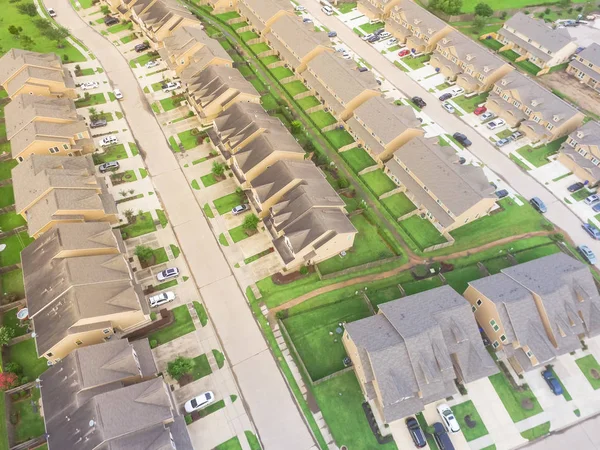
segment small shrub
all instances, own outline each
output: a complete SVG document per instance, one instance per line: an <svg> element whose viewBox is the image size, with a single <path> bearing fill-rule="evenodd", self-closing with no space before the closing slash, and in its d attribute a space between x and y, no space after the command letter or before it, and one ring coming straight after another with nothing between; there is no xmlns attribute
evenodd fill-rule
<svg viewBox="0 0 600 450"><path fill-rule="evenodd" d="M547 15L551 13L551 9L550 8L546 8L544 12L545 15Z"/></svg>
<svg viewBox="0 0 600 450"><path fill-rule="evenodd" d="M307 275L309 271L308 267L306 266L302 266L299 271L301 275Z"/></svg>
<svg viewBox="0 0 600 450"><path fill-rule="evenodd" d="M190 425L193 421L192 418L190 414L187 414L183 417L185 418L186 425Z"/></svg>
<svg viewBox="0 0 600 450"><path fill-rule="evenodd" d="M154 311L150 313L150 315L151 321L155 321L157 319L157 315Z"/></svg>
<svg viewBox="0 0 600 450"><path fill-rule="evenodd" d="M150 345L150 346L152 349L157 347L158 343L156 339L153 339L149 341Z"/></svg>
<svg viewBox="0 0 600 450"><path fill-rule="evenodd" d="M201 133L200 132L197 128L195 128L191 130L190 133L192 136L196 136Z"/></svg>
<svg viewBox="0 0 600 450"><path fill-rule="evenodd" d="M3 371L6 372L11 372L17 375L21 375L23 370L20 364L19 364L15 362L7 362L4 366Z"/></svg>
<svg viewBox="0 0 600 450"><path fill-rule="evenodd" d="M505 11L503 11L500 16L501 21L502 20L505 20L507 16L507 12Z"/></svg>

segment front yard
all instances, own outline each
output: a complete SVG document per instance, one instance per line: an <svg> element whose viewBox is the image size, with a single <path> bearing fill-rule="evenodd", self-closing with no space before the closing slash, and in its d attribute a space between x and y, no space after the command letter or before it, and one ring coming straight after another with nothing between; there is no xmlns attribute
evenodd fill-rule
<svg viewBox="0 0 600 450"><path fill-rule="evenodd" d="M452 99L455 103L468 113L472 112L481 104L485 103L489 94L488 92L474 96L468 98L463 95Z"/></svg>
<svg viewBox="0 0 600 450"><path fill-rule="evenodd" d="M227 213L231 211L234 207L244 203L246 203L246 198L243 192L235 192L219 198L213 201L213 203L219 214L222 215Z"/></svg>
<svg viewBox="0 0 600 450"><path fill-rule="evenodd" d="M518 391L513 388L503 372L490 376L489 379L501 400L504 406L511 418L515 423L540 413L543 411L535 395L527 388L522 391Z"/></svg>
<svg viewBox="0 0 600 450"><path fill-rule="evenodd" d="M186 334L193 332L195 329L192 318L186 305L182 305L173 309L172 312L174 316L174 322L170 325L149 335L148 337L151 347L155 347L171 341Z"/></svg>
<svg viewBox="0 0 600 450"><path fill-rule="evenodd" d="M488 431L476 409L472 401L471 400L452 406L452 410L458 422L467 442L477 439L488 434Z"/></svg>
<svg viewBox="0 0 600 450"><path fill-rule="evenodd" d="M600 389L600 365L592 354L587 356L580 358L575 361L594 390Z"/></svg>
<svg viewBox="0 0 600 450"><path fill-rule="evenodd" d="M567 138L567 136L556 140L546 145L534 148L529 145L524 146L517 151L522 157L536 167L540 167L549 163L548 157L558 153L560 147Z"/></svg>
<svg viewBox="0 0 600 450"><path fill-rule="evenodd" d="M427 54L426 55L422 55L415 57L410 56L410 55L403 58L402 57L402 62L404 63L412 69L415 70L424 67L424 63L429 61L430 60L430 56L431 55Z"/></svg>
<svg viewBox="0 0 600 450"><path fill-rule="evenodd" d="M156 231L157 229L153 219L150 212L144 212L143 214L134 216L134 220L133 223L124 226L120 228L124 240L125 239L132 238Z"/></svg>

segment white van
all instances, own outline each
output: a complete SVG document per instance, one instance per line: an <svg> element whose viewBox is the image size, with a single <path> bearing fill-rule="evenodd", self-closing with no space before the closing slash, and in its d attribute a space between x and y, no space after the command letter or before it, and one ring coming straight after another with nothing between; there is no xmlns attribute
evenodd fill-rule
<svg viewBox="0 0 600 450"><path fill-rule="evenodd" d="M333 15L333 9L329 6L324 6L323 5L322 10L325 14L329 16Z"/></svg>

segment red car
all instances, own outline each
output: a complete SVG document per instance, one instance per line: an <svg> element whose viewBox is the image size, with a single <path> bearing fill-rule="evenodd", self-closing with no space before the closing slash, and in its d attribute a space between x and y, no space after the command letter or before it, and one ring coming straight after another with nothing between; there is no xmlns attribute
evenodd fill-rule
<svg viewBox="0 0 600 450"><path fill-rule="evenodd" d="M406 49L401 50L398 54L398 56L402 57L406 56L410 54L410 50Z"/></svg>
<svg viewBox="0 0 600 450"><path fill-rule="evenodd" d="M484 106L480 106L474 110L474 114L476 115L480 115L487 111L487 108Z"/></svg>

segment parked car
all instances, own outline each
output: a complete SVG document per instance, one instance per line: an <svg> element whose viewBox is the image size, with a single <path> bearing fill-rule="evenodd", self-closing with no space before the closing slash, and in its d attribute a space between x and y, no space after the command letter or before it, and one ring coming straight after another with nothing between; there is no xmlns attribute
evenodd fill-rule
<svg viewBox="0 0 600 450"><path fill-rule="evenodd" d="M113 161L111 162L107 162L99 165L99 172L101 173L105 173L108 171L114 171L119 169L120 165L118 161Z"/></svg>
<svg viewBox="0 0 600 450"><path fill-rule="evenodd" d="M149 44L145 42L144 43L138 44L134 47L134 50L139 53L149 48Z"/></svg>
<svg viewBox="0 0 600 450"><path fill-rule="evenodd" d="M443 108L448 112L452 114L456 113L455 112L455 110L453 106L447 102L444 102L442 105Z"/></svg>
<svg viewBox="0 0 600 450"><path fill-rule="evenodd" d="M385 28L380 28L376 30L373 34L378 35L378 36L384 33L385 32Z"/></svg>
<svg viewBox="0 0 600 450"><path fill-rule="evenodd" d="M233 215L238 215L248 210L250 210L249 209L248 205L244 204L242 204L233 208L231 212L232 212Z"/></svg>
<svg viewBox="0 0 600 450"><path fill-rule="evenodd" d="M480 115L486 112L487 110L488 109L484 106L479 106L481 107L477 107L474 111L475 116L476 115Z"/></svg>
<svg viewBox="0 0 600 450"><path fill-rule="evenodd" d="M149 297L148 299L150 307L157 307L170 302L174 300L176 296L174 292L170 291L166 292L165 292Z"/></svg>
<svg viewBox="0 0 600 450"><path fill-rule="evenodd" d="M397 44L398 42L397 38L392 37L392 38L387 41L388 45L388 46L392 46Z"/></svg>
<svg viewBox="0 0 600 450"><path fill-rule="evenodd" d="M424 108L427 104L426 103L421 97L416 96L411 98L411 100L413 104L420 108Z"/></svg>
<svg viewBox="0 0 600 450"><path fill-rule="evenodd" d="M537 210L542 213L546 213L547 212L547 208L543 201L538 197L534 197L530 199L530 204Z"/></svg>
<svg viewBox="0 0 600 450"><path fill-rule="evenodd" d="M305 23L313 23L312 19L308 18L304 18L303 21Z"/></svg>
<svg viewBox="0 0 600 450"><path fill-rule="evenodd" d="M592 205L600 201L600 195L596 194L592 194L584 199L584 202L588 205Z"/></svg>
<svg viewBox="0 0 600 450"><path fill-rule="evenodd" d="M540 373L548 385L551 391L556 395L563 395L563 390L561 384L550 369L545 370Z"/></svg>
<svg viewBox="0 0 600 450"><path fill-rule="evenodd" d="M214 394L211 390L193 398L187 402L185 404L184 408L187 413L191 413L198 410L203 408L214 402Z"/></svg>
<svg viewBox="0 0 600 450"><path fill-rule="evenodd" d="M461 87L453 87L450 92L454 98L455 97L462 95L464 93L464 89Z"/></svg>
<svg viewBox="0 0 600 450"><path fill-rule="evenodd" d="M410 54L411 53L409 49L402 49L398 54L399 57L404 57Z"/></svg>
<svg viewBox="0 0 600 450"><path fill-rule="evenodd" d="M169 279L178 277L180 273L178 269L179 268L169 268L160 272L156 275L159 282L160 281L164 281Z"/></svg>
<svg viewBox="0 0 600 450"><path fill-rule="evenodd" d="M465 147L468 147L472 145L472 142L468 139L466 135L465 135L461 133L457 132L453 134L453 138Z"/></svg>
<svg viewBox="0 0 600 450"><path fill-rule="evenodd" d="M483 113L479 116L479 120L483 122L489 119L491 119L495 117L495 115L493 112L489 111Z"/></svg>
<svg viewBox="0 0 600 450"><path fill-rule="evenodd" d="M80 87L83 91L88 90L94 89L99 87L100 85L99 83L95 81L90 81L92 82L86 82L81 84Z"/></svg>
<svg viewBox="0 0 600 450"><path fill-rule="evenodd" d="M446 404L442 404L437 406L438 413L442 419L442 422L447 430L453 433L456 433L460 431L460 426L453 413L450 407Z"/></svg>
<svg viewBox="0 0 600 450"><path fill-rule="evenodd" d="M581 255L588 263L593 265L596 264L596 259L595 255L591 249L587 246L586 245L582 245L576 248Z"/></svg>
<svg viewBox="0 0 600 450"><path fill-rule="evenodd" d="M153 61L148 61L145 65L146 68L149 69L155 67L159 65L159 62L156 60L151 60Z"/></svg>
<svg viewBox="0 0 600 450"><path fill-rule="evenodd" d="M521 139L525 135L520 131L516 131L510 135L509 138L510 139L514 141Z"/></svg>
<svg viewBox="0 0 600 450"><path fill-rule="evenodd" d="M367 40L367 42L372 43L374 43L380 40L380 37L377 35L375 35L373 36Z"/></svg>
<svg viewBox="0 0 600 450"><path fill-rule="evenodd" d="M433 437L437 445L440 450L454 450L454 447L444 427L440 422L433 423L434 433Z"/></svg>
<svg viewBox="0 0 600 450"><path fill-rule="evenodd" d="M372 33L365 35L360 38L364 41L366 41L375 35Z"/></svg>
<svg viewBox="0 0 600 450"><path fill-rule="evenodd" d="M593 239L600 240L600 230L596 227L593 225L586 223L585 223L581 225L583 226L582 227ZM600 210L600 204L596 205L598 206Z"/></svg>
<svg viewBox="0 0 600 450"><path fill-rule="evenodd" d="M333 31L329 31L331 32L328 32L328 37L331 38L337 37L337 32Z"/></svg>
<svg viewBox="0 0 600 450"><path fill-rule="evenodd" d="M111 135L110 136L106 136L102 138L99 142L100 147L104 147L117 144L119 139L115 136Z"/></svg>
<svg viewBox="0 0 600 450"><path fill-rule="evenodd" d="M408 417L405 421L407 427L413 441L413 442L417 448L424 448L427 444L422 430L418 423L417 419L413 417Z"/></svg>
<svg viewBox="0 0 600 450"><path fill-rule="evenodd" d="M502 119L495 119L487 124L487 128L491 130L493 130L502 127L504 124L505 126L505 121Z"/></svg>
<svg viewBox="0 0 600 450"><path fill-rule="evenodd" d="M305 7L301 5L298 5L294 7L295 11L305 11Z"/></svg>
<svg viewBox="0 0 600 450"><path fill-rule="evenodd" d="M107 125L107 120L103 118L99 119L90 121L90 128L98 128L103 127Z"/></svg>
<svg viewBox="0 0 600 450"><path fill-rule="evenodd" d="M123 98L123 95L120 89L114 89L113 93L116 99L119 100Z"/></svg>
<svg viewBox="0 0 600 450"><path fill-rule="evenodd" d="M586 186L584 184L580 182L577 182L567 187L568 191L572 193L576 192L582 189L582 188Z"/></svg>
<svg viewBox="0 0 600 450"><path fill-rule="evenodd" d="M170 92L175 90L181 87L181 83L179 82L169 82L163 85L162 86L162 90L165 92Z"/></svg>
<svg viewBox="0 0 600 450"><path fill-rule="evenodd" d="M439 98L440 101L445 101L453 97L451 93L443 93Z"/></svg>
<svg viewBox="0 0 600 450"><path fill-rule="evenodd" d="M503 189L495 192L495 195L500 199L501 199L508 196L509 194L509 192L507 190Z"/></svg>
<svg viewBox="0 0 600 450"><path fill-rule="evenodd" d="M391 33L385 31L380 34L379 35L380 39L385 39L390 37L391 35Z"/></svg>
<svg viewBox="0 0 600 450"><path fill-rule="evenodd" d="M502 147L507 144L511 142L510 139L506 138L504 138L497 141L496 141L495 145L498 147Z"/></svg>
<svg viewBox="0 0 600 450"><path fill-rule="evenodd" d="M368 68L363 66L360 66L356 69L360 72L365 72L369 70Z"/></svg>
<svg viewBox="0 0 600 450"><path fill-rule="evenodd" d="M105 16L103 20L104 20L105 25L108 26L114 25L119 23L119 19L111 16Z"/></svg>
<svg viewBox="0 0 600 450"><path fill-rule="evenodd" d="M49 7L51 8L47 8L47 11L50 17L53 18L57 16L57 15L53 8Z"/></svg>
<svg viewBox="0 0 600 450"><path fill-rule="evenodd" d="M342 54L342 58L346 60L352 59L352 55L349 53L345 52Z"/></svg>

